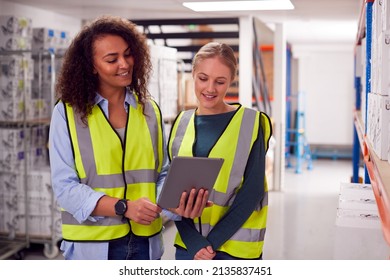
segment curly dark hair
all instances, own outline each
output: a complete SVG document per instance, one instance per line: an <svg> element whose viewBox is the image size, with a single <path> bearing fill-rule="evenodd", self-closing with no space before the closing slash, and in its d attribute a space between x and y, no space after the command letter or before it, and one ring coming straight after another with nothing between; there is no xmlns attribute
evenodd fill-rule
<svg viewBox="0 0 390 280"><path fill-rule="evenodd" d="M64 55L61 69L56 84L56 93L58 98L72 106L76 112L80 114L84 123L86 123L86 118L91 112L95 101L96 93L99 84L97 75L93 74L93 45L96 40L106 35L117 35L123 38L130 48L134 59L134 65L131 84L128 86L131 91L139 97L138 102L144 107L145 102L149 95L147 87L148 82L152 68L149 49L145 35L137 30L137 26L129 20L114 16L109 16L105 15L98 18L89 24L83 27L81 31L75 37Z"/></svg>

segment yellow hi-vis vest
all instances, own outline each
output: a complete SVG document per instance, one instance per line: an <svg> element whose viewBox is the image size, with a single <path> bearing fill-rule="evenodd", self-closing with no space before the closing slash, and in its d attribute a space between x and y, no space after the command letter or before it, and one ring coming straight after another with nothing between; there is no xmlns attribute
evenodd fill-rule
<svg viewBox="0 0 390 280"><path fill-rule="evenodd" d="M144 116L141 105L137 103L137 108L129 107L125 136L123 145L119 136L110 124L101 108L97 104L92 108L92 112L88 117L88 127L84 124L69 104L65 104L65 108L70 136L74 154L76 171L81 182L100 192L103 192L109 196L131 200L136 200L142 197L148 197L152 202L156 202L156 185L157 177L161 170L163 159L163 139L161 111L153 100L145 103ZM64 240L79 241L107 241L119 238L128 234L130 230L137 236L151 236L160 232L162 228L162 222L161 218L156 219L151 225L143 225L117 217L106 217L96 222L86 221L80 225L69 212L62 211L62 231Z"/></svg>
<svg viewBox="0 0 390 280"><path fill-rule="evenodd" d="M258 136L259 129L263 130L265 148L267 151L271 131L270 120L266 114L238 105L238 108L230 122L211 150L209 157L220 158L225 159L221 170L209 198L214 203L212 207L205 208L200 219L202 231L202 235L206 237L211 230L226 213L233 202L237 192L241 188L246 165L253 145ZM265 192L264 197L248 219L234 235L219 248L214 249L225 252L236 258L253 259L261 256L266 228L266 224L268 205L268 189L265 177L264 182L259 182L259 187L264 188ZM191 110L180 113L172 127L170 138L168 144L168 152L171 159L174 156L193 156L192 150L196 135L194 121L195 110ZM175 244L185 248L186 247L179 234L176 234ZM195 223L198 227L199 219L195 219Z"/></svg>

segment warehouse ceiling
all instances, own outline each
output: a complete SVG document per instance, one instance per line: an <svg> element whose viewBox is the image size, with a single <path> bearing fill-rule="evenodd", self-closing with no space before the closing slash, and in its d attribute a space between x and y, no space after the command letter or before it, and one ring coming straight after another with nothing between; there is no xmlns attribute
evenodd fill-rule
<svg viewBox="0 0 390 280"><path fill-rule="evenodd" d="M354 44L358 27L358 22L360 11L362 7L363 0L291 0L295 8L294 10L284 11L229 12L208 12L196 13L186 8L181 4L187 0L6 0L5 1L12 2L52 11L65 15L85 20L91 19L99 15L106 14L118 15L132 19L192 18L205 17L233 17L247 15L252 15L268 25L272 28L274 23L284 23L286 36L288 42L293 45L300 44Z"/></svg>

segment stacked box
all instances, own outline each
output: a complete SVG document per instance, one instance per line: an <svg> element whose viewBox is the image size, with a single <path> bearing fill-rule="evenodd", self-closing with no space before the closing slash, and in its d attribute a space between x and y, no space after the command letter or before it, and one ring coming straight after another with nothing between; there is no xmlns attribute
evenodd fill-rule
<svg viewBox="0 0 390 280"><path fill-rule="evenodd" d="M39 167L45 167L49 166L49 159L47 146L48 140L48 125L42 126L31 126L26 129L27 137L25 140L24 133L25 135L23 128L0 128L0 171L7 172L19 172L25 169L25 164L28 170Z"/></svg>
<svg viewBox="0 0 390 280"><path fill-rule="evenodd" d="M46 238L54 235L58 241L61 237L61 221L60 208L53 198L51 185L50 170L47 168L28 172L27 177L27 199L23 192L19 191L16 195L14 192L0 192L0 233L6 233L12 238L16 236L26 234L26 203L28 208L27 219L29 236L33 236L39 238ZM12 185L12 190L22 185L21 180L24 180L24 176L19 174L10 177L0 173L0 182L9 182L8 185ZM8 191L11 188L7 187Z"/></svg>
<svg viewBox="0 0 390 280"><path fill-rule="evenodd" d="M4 76L0 76L0 99L1 101L6 100L22 100L23 98L24 91L25 87L25 84L23 79L8 79Z"/></svg>
<svg viewBox="0 0 390 280"><path fill-rule="evenodd" d="M375 1L379 3L375 3L381 7L381 17L382 29L383 31L388 30L390 30L390 1L388 0L381 0L379 1Z"/></svg>
<svg viewBox="0 0 390 280"><path fill-rule="evenodd" d="M381 160L388 160L389 138L388 128L390 123L390 97L372 93L371 92L368 96L367 129L367 139L372 146L375 153Z"/></svg>
<svg viewBox="0 0 390 280"><path fill-rule="evenodd" d="M42 98L32 98L29 102L29 107L27 111L27 119L32 120L42 119L49 118L51 113L50 105L50 101Z"/></svg>
<svg viewBox="0 0 390 280"><path fill-rule="evenodd" d="M339 202L339 209L344 211L355 210L365 210L372 211L376 213L378 211L375 198L374 193L370 184L359 184L343 183L340 185Z"/></svg>
<svg viewBox="0 0 390 280"><path fill-rule="evenodd" d="M178 79L177 74L177 51L176 49L163 46L149 45L153 70L149 83L148 89L159 105L164 119L171 119L177 116L178 110L178 102L177 83Z"/></svg>
<svg viewBox="0 0 390 280"><path fill-rule="evenodd" d="M43 27L41 28L33 28L32 35L33 39L32 40L32 48L33 52L45 50L45 51L49 50L53 52L57 52L58 50L65 49L69 46L71 39L68 31L54 29L50 28Z"/></svg>
<svg viewBox="0 0 390 280"><path fill-rule="evenodd" d="M37 170L32 170L28 172L28 192L29 218L28 223L35 226L29 230L30 234L42 237L46 237L51 236L53 231L56 237L61 237L61 218L60 209L53 197L51 179L51 175L49 167L48 167Z"/></svg>
<svg viewBox="0 0 390 280"><path fill-rule="evenodd" d="M337 211L334 247L334 259L384 259L388 258L388 247L383 237L380 218L371 184L343 183L340 184L339 202Z"/></svg>
<svg viewBox="0 0 390 280"><path fill-rule="evenodd" d="M31 50L32 36L32 21L30 18L4 15L0 15L0 51Z"/></svg>
<svg viewBox="0 0 390 280"><path fill-rule="evenodd" d="M25 153L24 149L20 149L16 148L14 149L1 149L0 152L0 170L4 172L19 172L24 170L26 168L24 167L25 161Z"/></svg>
<svg viewBox="0 0 390 280"><path fill-rule="evenodd" d="M51 107L54 105L55 99L54 85L56 81L56 76L62 65L62 54L69 44L69 33L65 31L61 31L49 28L33 28L33 41L32 48L34 53L39 53L40 55L35 56L34 71L34 78L32 82L32 106L33 108L30 117L42 119L43 118L49 118L51 115ZM54 61L51 59L54 54Z"/></svg>
<svg viewBox="0 0 390 280"><path fill-rule="evenodd" d="M390 95L390 37L389 20L387 17L389 14L388 7L390 0L384 0L382 1L375 1L373 7L372 30L371 60L371 92L383 95Z"/></svg>
<svg viewBox="0 0 390 280"><path fill-rule="evenodd" d="M46 50L50 50L55 51L55 47L57 44L58 37L54 29L46 28L33 28L33 32L32 49L34 51Z"/></svg>
<svg viewBox="0 0 390 280"><path fill-rule="evenodd" d="M9 172L16 173L20 172L24 170L25 162L25 148L28 148L28 139L25 139L24 134L23 128L0 128L0 139L1 143L0 150L0 172Z"/></svg>
<svg viewBox="0 0 390 280"><path fill-rule="evenodd" d="M28 102L31 96L31 81L33 78L33 61L31 57L19 55L0 55L0 102L1 100L0 109L0 121L23 121L28 115L28 111L29 107L24 105L29 103Z"/></svg>
<svg viewBox="0 0 390 280"><path fill-rule="evenodd" d="M51 107L55 100L54 84L55 84L57 75L62 65L62 58L56 56L54 60L54 64L52 66L52 61L50 56L44 55L39 59L35 60L34 67L34 79L32 82L32 101L37 101L34 105L37 110L33 110L33 116L38 114L40 118L49 118L51 115ZM54 66L54 72L52 68L53 68Z"/></svg>

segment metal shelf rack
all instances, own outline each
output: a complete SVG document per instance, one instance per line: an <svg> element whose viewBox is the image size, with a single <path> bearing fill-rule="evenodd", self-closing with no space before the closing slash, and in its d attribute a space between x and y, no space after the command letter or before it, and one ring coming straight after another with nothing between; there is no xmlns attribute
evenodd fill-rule
<svg viewBox="0 0 390 280"><path fill-rule="evenodd" d="M0 223L3 219L3 224L0 234L0 259L6 259L13 256L18 259L22 259L24 249L28 249L32 243L44 244L44 257L51 258L57 257L59 250L56 243L62 238L57 229L57 217L60 217L59 210L52 194L50 181L48 161L37 151L44 153L47 143L45 136L50 123L51 110L54 103L55 61L56 55L51 51L45 49L35 53L28 51L1 51L0 56L7 61L10 56L17 57L22 56L28 58L32 65L37 65L40 72L36 74L31 65L23 69L24 79L17 84L23 88L23 106L23 118L9 119L1 119L0 124L1 130L10 128L23 132L23 146L18 146L15 152L21 150L23 161L20 169L1 169L1 174L12 174L17 178L12 186L2 181L0 197ZM51 86L48 92L50 100L49 104L43 104L41 79ZM41 69L43 56L50 62L46 64L50 70L50 78L42 76ZM7 83L12 76L7 76L0 73L1 83ZM33 92L32 79L40 82L34 94ZM2 87L2 93L6 95L10 89ZM36 138L32 137L36 133L40 134ZM39 143L31 143L35 140L39 139ZM31 178L45 179L35 181ZM46 110L42 114L42 105ZM12 190L12 196L9 195L9 190ZM39 169L33 170L32 166ZM31 77L34 73L37 76Z"/></svg>
<svg viewBox="0 0 390 280"><path fill-rule="evenodd" d="M372 147L366 137L367 131L367 104L368 96L371 91L371 54L372 32L372 21L374 0L364 0L362 4L362 8L359 20L359 27L356 41L356 45L361 45L363 37L365 40L365 68L366 72L365 79L365 101L364 116L362 113L360 94L361 90L361 78L355 75L355 81L356 99L354 117L353 169L352 183L359 183L359 173L360 159L363 158L364 168L364 182L372 185L382 226L383 235L387 243L390 244L390 166L388 162L380 159L374 152Z"/></svg>

